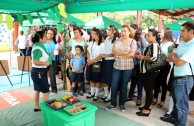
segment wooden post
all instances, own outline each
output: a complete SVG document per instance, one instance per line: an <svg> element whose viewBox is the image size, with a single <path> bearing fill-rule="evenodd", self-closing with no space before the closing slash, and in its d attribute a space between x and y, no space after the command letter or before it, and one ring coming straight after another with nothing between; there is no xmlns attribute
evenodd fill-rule
<svg viewBox="0 0 194 126"><path fill-rule="evenodd" d="M163 19L163 15L159 14L158 25L158 32L161 32L162 28Z"/></svg>
<svg viewBox="0 0 194 126"><path fill-rule="evenodd" d="M102 12L97 12L97 16L102 16Z"/></svg>
<svg viewBox="0 0 194 126"><path fill-rule="evenodd" d="M19 30L19 22L13 22L14 24L14 31L12 33L12 40L13 46L13 50L16 51L18 50L17 45L16 47L15 42L18 36Z"/></svg>
<svg viewBox="0 0 194 126"><path fill-rule="evenodd" d="M137 11L136 22L136 23L139 29L141 26L141 21L142 11L141 10Z"/></svg>

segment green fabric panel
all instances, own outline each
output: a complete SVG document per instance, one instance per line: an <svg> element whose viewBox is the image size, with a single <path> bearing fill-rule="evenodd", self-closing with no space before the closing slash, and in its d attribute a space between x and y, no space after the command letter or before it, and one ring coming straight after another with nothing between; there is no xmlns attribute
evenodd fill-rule
<svg viewBox="0 0 194 126"><path fill-rule="evenodd" d="M192 18L186 17L173 23L166 26L165 28L169 28L174 31L180 31L182 26L181 25L186 22L188 21L193 22L194 22L194 20L190 19Z"/></svg>
<svg viewBox="0 0 194 126"><path fill-rule="evenodd" d="M55 13L58 19L62 18L61 17L61 14L60 16L58 6L55 6Z"/></svg>
<svg viewBox="0 0 194 126"><path fill-rule="evenodd" d="M84 22L81 20L69 14L67 16L67 22L70 22L68 23L72 22L76 22L77 26L82 26L80 25L85 26Z"/></svg>
<svg viewBox="0 0 194 126"><path fill-rule="evenodd" d="M31 25L33 23L33 19L31 15L29 14L31 13L27 13L26 18L27 16L27 18Z"/></svg>
<svg viewBox="0 0 194 126"><path fill-rule="evenodd" d="M33 59L35 60L39 60L42 56L42 51L39 49L37 49L33 51Z"/></svg>
<svg viewBox="0 0 194 126"><path fill-rule="evenodd" d="M44 22L42 18L42 17L38 11L37 14L37 15L41 22L44 24Z"/></svg>
<svg viewBox="0 0 194 126"><path fill-rule="evenodd" d="M97 107L86 102L81 102L86 105L88 105L86 106L90 108L86 110L82 113L80 113L75 116L73 116L65 112L63 111L65 110L60 110L56 111L51 108L48 106L43 102L39 104L41 105L40 106L42 111L43 116L43 121L46 126L94 126L95 120L95 112L97 109Z"/></svg>
<svg viewBox="0 0 194 126"><path fill-rule="evenodd" d="M50 19L55 20L56 18L55 14L52 9L48 9L47 12L49 16Z"/></svg>
<svg viewBox="0 0 194 126"><path fill-rule="evenodd" d="M102 28L106 29L109 25L114 25L116 28L121 29L121 25L117 22L108 18L104 16L98 16L90 20L85 23L85 28L91 28L95 27L98 28Z"/></svg>
<svg viewBox="0 0 194 126"><path fill-rule="evenodd" d="M3 19L3 15L1 13L0 15L0 25L2 23Z"/></svg>
<svg viewBox="0 0 194 126"><path fill-rule="evenodd" d="M37 11L41 11L42 9L46 9L56 5L59 5L57 4L65 1L63 0L52 0L46 1L46 0L43 2L44 1L23 0L0 0L0 6L1 4L0 11L0 12L11 13L19 13L24 12L24 13L28 12Z"/></svg>
<svg viewBox="0 0 194 126"><path fill-rule="evenodd" d="M18 13L17 18L21 26L23 25L23 15L19 14Z"/></svg>
<svg viewBox="0 0 194 126"><path fill-rule="evenodd" d="M181 8L192 8L194 7L194 3L193 0L184 0L184 3L183 0L124 0L124 2L122 2L119 0L108 0L105 2L95 0L94 2L88 2L91 0L79 0L80 7L75 3L77 2L73 2L70 0L65 1L68 3L72 2L71 3L73 4L66 4L67 7L66 8L67 13L71 14L76 13L80 13L99 12L113 12L117 11L136 10L150 10L165 9L169 9L174 8L172 9ZM174 1L174 5L173 3Z"/></svg>

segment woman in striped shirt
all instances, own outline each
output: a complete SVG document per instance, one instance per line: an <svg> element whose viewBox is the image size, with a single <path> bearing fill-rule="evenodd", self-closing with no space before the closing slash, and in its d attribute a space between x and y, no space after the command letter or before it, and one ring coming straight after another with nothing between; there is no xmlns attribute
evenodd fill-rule
<svg viewBox="0 0 194 126"><path fill-rule="evenodd" d="M152 62L157 60L157 58L159 51L159 46L157 42L159 42L160 41L158 35L157 37L158 32L154 29L149 29L146 38L148 43L149 43L147 47L145 47L143 51L143 55L140 54L135 57L140 60L140 71L142 74L142 82L145 90L146 96L145 104L144 106L139 108L141 111L135 113L139 116L149 116L151 109L150 109L153 99L153 92L155 81L159 73L158 71L148 72L146 71L145 67L145 63L148 62Z"/></svg>

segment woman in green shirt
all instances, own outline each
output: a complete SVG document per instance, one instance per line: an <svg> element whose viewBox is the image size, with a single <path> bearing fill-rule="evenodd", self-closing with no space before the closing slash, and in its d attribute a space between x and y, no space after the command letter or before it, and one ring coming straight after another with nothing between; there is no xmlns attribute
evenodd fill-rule
<svg viewBox="0 0 194 126"><path fill-rule="evenodd" d="M39 101L39 95L41 91L43 94L43 101L45 101L49 99L49 86L47 76L47 67L51 64L52 60L46 50L46 49L43 44L46 42L46 38L44 33L41 31L37 31L32 37L33 46L32 51L32 68L31 75L34 85L34 111L37 112L42 110L40 110Z"/></svg>

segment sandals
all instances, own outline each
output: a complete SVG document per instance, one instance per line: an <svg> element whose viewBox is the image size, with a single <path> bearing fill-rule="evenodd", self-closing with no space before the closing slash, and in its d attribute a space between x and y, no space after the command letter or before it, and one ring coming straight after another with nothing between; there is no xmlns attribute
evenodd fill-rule
<svg viewBox="0 0 194 126"><path fill-rule="evenodd" d="M156 105L158 101L158 99L156 98L154 98L152 105Z"/></svg>
<svg viewBox="0 0 194 126"><path fill-rule="evenodd" d="M108 97L106 96L104 96L100 99L104 100Z"/></svg>
<svg viewBox="0 0 194 126"><path fill-rule="evenodd" d="M141 106L142 103L141 100L137 100L136 105L137 106Z"/></svg>
<svg viewBox="0 0 194 126"><path fill-rule="evenodd" d="M157 106L158 108L162 108L165 102L163 101L161 101Z"/></svg>

